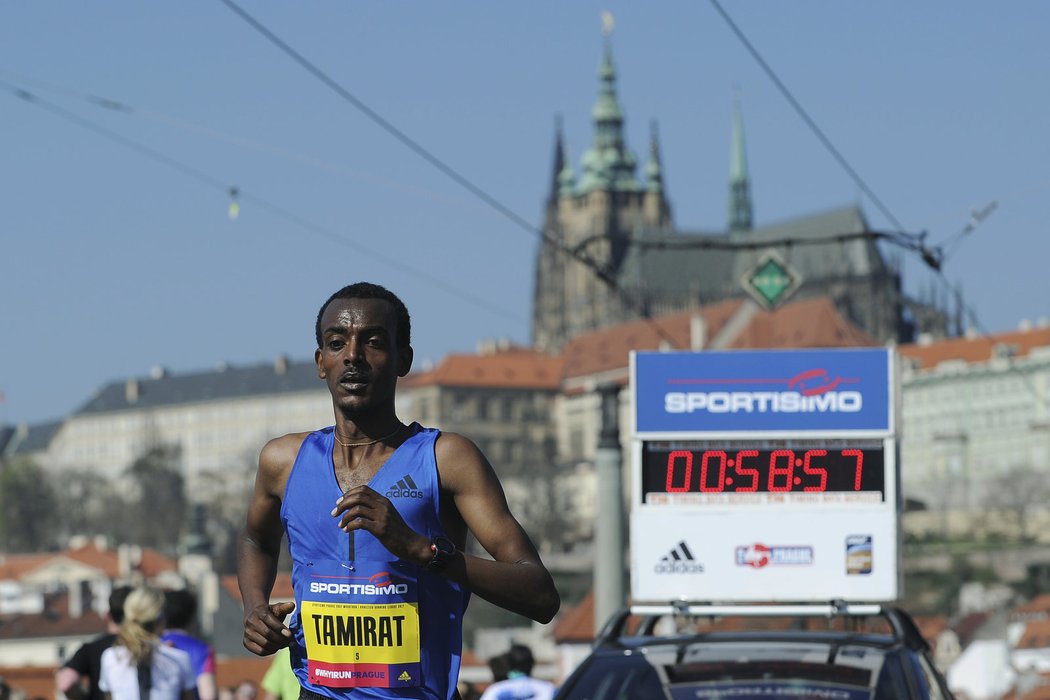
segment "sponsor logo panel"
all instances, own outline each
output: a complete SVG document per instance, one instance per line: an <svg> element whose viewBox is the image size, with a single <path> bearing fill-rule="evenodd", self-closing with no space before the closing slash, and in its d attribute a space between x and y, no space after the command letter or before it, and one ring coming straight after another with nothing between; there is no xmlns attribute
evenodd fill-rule
<svg viewBox="0 0 1050 700"><path fill-rule="evenodd" d="M752 568L764 568L768 566L808 566L814 564L814 555L812 546L800 545L779 545L769 546L759 543L755 543L747 546L738 546L735 550L735 561L738 566L748 566Z"/></svg>
<svg viewBox="0 0 1050 700"><path fill-rule="evenodd" d="M654 572L658 574L704 574L704 565L697 560L687 542L683 539L654 565Z"/></svg>
<svg viewBox="0 0 1050 700"><path fill-rule="evenodd" d="M845 545L846 551L846 575L864 575L871 574L873 570L873 537L869 535L851 535L846 537Z"/></svg>

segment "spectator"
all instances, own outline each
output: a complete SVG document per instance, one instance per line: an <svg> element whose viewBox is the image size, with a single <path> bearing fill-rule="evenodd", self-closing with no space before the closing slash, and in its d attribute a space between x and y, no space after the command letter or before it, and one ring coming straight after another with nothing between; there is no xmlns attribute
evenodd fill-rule
<svg viewBox="0 0 1050 700"><path fill-rule="evenodd" d="M165 620L165 630L161 637L162 642L189 654L197 681L196 692L198 700L217 700L217 688L215 676L215 654L213 648L204 641L192 635L189 630L194 626L197 604L194 594L187 590L173 590L165 592L164 614Z"/></svg>
<svg viewBox="0 0 1050 700"><path fill-rule="evenodd" d="M242 680L236 687L234 691L234 700L255 700L257 693L257 688L254 682L247 680Z"/></svg>
<svg viewBox="0 0 1050 700"><path fill-rule="evenodd" d="M105 633L82 645L74 654L56 673L56 691L71 700L104 700L104 696L98 685L100 675L101 659L103 652L113 644L123 619L123 604L132 588L125 586L112 589L108 601L109 608L105 616L107 629Z"/></svg>
<svg viewBox="0 0 1050 700"><path fill-rule="evenodd" d="M507 679L509 669L508 664L507 653L492 656L488 661L488 665L493 678L493 682L499 682Z"/></svg>
<svg viewBox="0 0 1050 700"><path fill-rule="evenodd" d="M142 587L131 591L124 603L124 619L113 645L103 652L99 687L111 700L195 700L196 679L189 655L183 651L160 643L160 634L163 623L164 596L159 590Z"/></svg>
<svg viewBox="0 0 1050 700"><path fill-rule="evenodd" d="M481 696L481 700L552 700L556 688L551 683L531 677L534 664L533 656L529 647L519 644L514 644L506 654L506 659L508 671L506 680L498 681L489 686Z"/></svg>
<svg viewBox="0 0 1050 700"><path fill-rule="evenodd" d="M298 680L293 671L291 665L289 647L284 647L275 654L273 660L261 682L261 687L263 691L263 700L296 700L300 697L301 687Z"/></svg>

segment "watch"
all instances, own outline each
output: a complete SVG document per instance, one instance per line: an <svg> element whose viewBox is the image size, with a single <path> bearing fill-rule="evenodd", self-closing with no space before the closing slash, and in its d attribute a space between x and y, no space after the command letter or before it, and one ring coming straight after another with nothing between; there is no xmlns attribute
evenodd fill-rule
<svg viewBox="0 0 1050 700"><path fill-rule="evenodd" d="M454 543L446 537L440 535L432 538L430 547L433 557L426 567L428 571L437 573L443 571L449 564L456 553L457 549Z"/></svg>

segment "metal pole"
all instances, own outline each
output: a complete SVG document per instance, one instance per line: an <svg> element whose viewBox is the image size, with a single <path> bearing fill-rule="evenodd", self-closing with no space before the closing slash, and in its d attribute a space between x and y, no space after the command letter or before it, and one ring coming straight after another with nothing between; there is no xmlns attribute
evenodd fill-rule
<svg viewBox="0 0 1050 700"><path fill-rule="evenodd" d="M622 478L622 455L619 437L619 384L609 383L598 387L601 404L601 427L595 459L595 469L598 482L597 498L598 512L596 521L594 582L595 600L595 634L599 631L608 619L625 604L624 565L624 512Z"/></svg>

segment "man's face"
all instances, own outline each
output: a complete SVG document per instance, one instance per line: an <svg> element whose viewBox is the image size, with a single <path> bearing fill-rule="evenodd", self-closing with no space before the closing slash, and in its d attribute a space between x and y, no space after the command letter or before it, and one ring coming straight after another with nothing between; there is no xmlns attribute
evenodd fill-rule
<svg viewBox="0 0 1050 700"><path fill-rule="evenodd" d="M321 332L322 346L314 353L320 377L326 381L336 407L348 413L368 412L386 404L392 409L397 378L408 373L411 366L412 352L410 348L397 349L397 327L395 310L389 302L379 299L335 299L327 306L321 318Z"/></svg>

